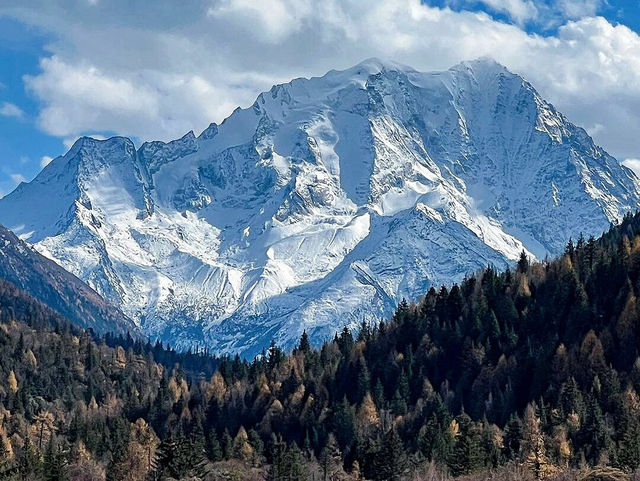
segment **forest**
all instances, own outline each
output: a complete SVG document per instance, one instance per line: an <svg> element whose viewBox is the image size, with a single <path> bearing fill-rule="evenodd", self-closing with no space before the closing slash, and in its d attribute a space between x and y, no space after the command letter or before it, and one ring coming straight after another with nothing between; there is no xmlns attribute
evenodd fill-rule
<svg viewBox="0 0 640 481"><path fill-rule="evenodd" d="M569 240L562 257L532 262L524 253L514 267L501 273L490 266L455 285L432 288L417 303L402 302L392 319L352 331L345 329L320 347L313 347L305 333L291 354L274 345L250 362L237 357L214 358L206 353L179 353L164 345L121 336L101 336L74 327L55 313L6 282L0 282L0 479L21 480L304 480L518 480L537 479L611 481L640 479L640 214L628 215L599 238Z"/></svg>

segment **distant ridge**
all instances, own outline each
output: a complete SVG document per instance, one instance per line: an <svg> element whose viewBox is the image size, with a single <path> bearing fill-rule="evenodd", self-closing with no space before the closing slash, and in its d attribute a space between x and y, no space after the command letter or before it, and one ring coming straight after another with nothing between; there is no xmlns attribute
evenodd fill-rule
<svg viewBox="0 0 640 481"><path fill-rule="evenodd" d="M66 271L54 262L46 258L18 238L10 231L0 225L0 278L18 287L79 327L90 328L99 333L123 333L139 334L139 329L118 309L110 305L82 281Z"/></svg>

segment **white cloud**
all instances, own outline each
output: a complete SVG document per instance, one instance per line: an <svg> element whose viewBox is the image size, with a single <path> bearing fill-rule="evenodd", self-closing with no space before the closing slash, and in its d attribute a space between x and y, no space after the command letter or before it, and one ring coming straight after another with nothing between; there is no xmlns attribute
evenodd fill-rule
<svg viewBox="0 0 640 481"><path fill-rule="evenodd" d="M16 105L12 103L8 102L3 102L0 106L0 116L17 118L19 119L24 117L24 112Z"/></svg>
<svg viewBox="0 0 640 481"><path fill-rule="evenodd" d="M535 5L532 1L518 0L481 0L484 4L497 11L506 13L514 20L519 23L524 23L525 21L533 19L537 17L539 12Z"/></svg>
<svg viewBox="0 0 640 481"><path fill-rule="evenodd" d="M259 92L295 77L319 75L331 69L348 67L370 56L392 59L422 70L445 69L460 61L488 55L524 76L573 121L590 129L597 142L619 158L640 158L640 36L623 25L613 25L603 18L591 17L601 3L597 0L558 0L555 7L576 20L565 21L553 35L542 36L528 33L518 26L497 21L487 14L432 7L415 0L263 0L258 4L249 0L192 0L188 9L170 0L154 2L111 1L90 7L86 2L67 3L62 0L4 0L0 12L45 29L57 39L50 44L51 56L41 60L41 73L24 79L30 92L43 104L37 121L45 131L69 140L88 132L114 132L144 140L177 138L192 129L198 133L212 121L220 121L238 105L249 106ZM518 23L536 16L534 1L526 0L485 0L491 8L506 12Z"/></svg>
<svg viewBox="0 0 640 481"><path fill-rule="evenodd" d="M9 176L12 182L17 185L18 184L22 182L26 182L26 179L22 174L18 173L13 173L9 175Z"/></svg>
<svg viewBox="0 0 640 481"><path fill-rule="evenodd" d="M40 163L40 167L43 168L47 166L53 159L52 157L48 156L44 155L46 156L42 156Z"/></svg>
<svg viewBox="0 0 640 481"><path fill-rule="evenodd" d="M606 0L556 0L554 7L557 9L566 17L570 19L574 19L596 15L600 8L605 4Z"/></svg>
<svg viewBox="0 0 640 481"><path fill-rule="evenodd" d="M634 158L628 158L622 161L623 166L624 165L630 169L640 178L640 159Z"/></svg>

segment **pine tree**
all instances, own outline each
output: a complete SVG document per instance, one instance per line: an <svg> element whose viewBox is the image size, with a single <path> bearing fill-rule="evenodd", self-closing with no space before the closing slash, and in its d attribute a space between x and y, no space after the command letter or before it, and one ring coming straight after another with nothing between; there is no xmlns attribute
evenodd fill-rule
<svg viewBox="0 0 640 481"><path fill-rule="evenodd" d="M308 334L307 334L306 330L304 330L299 343L298 350L299 351L306 355L311 351L311 346Z"/></svg>
<svg viewBox="0 0 640 481"><path fill-rule="evenodd" d="M281 437L272 433L270 443L269 457L271 458L271 464L266 477L267 481L284 481L287 475L286 462L286 444L283 442Z"/></svg>
<svg viewBox="0 0 640 481"><path fill-rule="evenodd" d="M341 402L336 406L332 424L333 430L340 447L344 449L352 445L355 439L355 414L354 409L347 400L346 396L344 396Z"/></svg>
<svg viewBox="0 0 640 481"><path fill-rule="evenodd" d="M381 449L378 460L376 480L398 481L404 477L408 468L408 462L404 445L395 428L393 427L384 434L382 441Z"/></svg>
<svg viewBox="0 0 640 481"><path fill-rule="evenodd" d="M163 476L168 475L172 476L174 473L172 467L176 456L177 448L176 442L170 438L162 440L157 450L153 464L154 467L149 477L152 480L160 480Z"/></svg>
<svg viewBox="0 0 640 481"><path fill-rule="evenodd" d="M591 465L598 465L609 458L608 454L613 444L610 436L607 431L603 414L601 409L595 398L591 396L588 402L584 423L579 432L579 439L584 446L586 460Z"/></svg>
<svg viewBox="0 0 640 481"><path fill-rule="evenodd" d="M356 393L355 402L358 403L362 401L365 395L369 392L370 386L370 376L368 368L364 356L360 355L358 359L356 368L357 370Z"/></svg>
<svg viewBox="0 0 640 481"><path fill-rule="evenodd" d="M296 444L292 443L287 449L286 458L286 468L287 474L286 481L308 481L307 471L302 453Z"/></svg>
<svg viewBox="0 0 640 481"><path fill-rule="evenodd" d="M342 465L342 457L339 446L333 433L330 433L326 444L320 456L320 463L323 475L323 481L333 481L339 478L340 474L343 472Z"/></svg>
<svg viewBox="0 0 640 481"><path fill-rule="evenodd" d="M504 430L504 448L507 459L513 460L518 457L520 450L520 445L522 437L523 427L520 419L514 412L511 416Z"/></svg>
<svg viewBox="0 0 640 481"><path fill-rule="evenodd" d="M233 456L233 440L228 430L226 427L222 437L222 446L225 459L231 459Z"/></svg>
<svg viewBox="0 0 640 481"><path fill-rule="evenodd" d="M628 423L623 433L619 448L618 465L622 468L629 471L635 471L640 465L640 421L636 418L632 418Z"/></svg>
<svg viewBox="0 0 640 481"><path fill-rule="evenodd" d="M65 454L59 446L55 446L53 438L51 438L48 444L44 455L43 464L43 477L44 481L64 481L68 479L66 470L67 464L67 460Z"/></svg>
<svg viewBox="0 0 640 481"><path fill-rule="evenodd" d="M384 389L380 380L381 379L377 379L374 388L372 395L373 400L376 405L378 409L382 409L384 406Z"/></svg>
<svg viewBox="0 0 640 481"><path fill-rule="evenodd" d="M245 460L252 460L254 456L253 448L249 442L249 438L245 429L242 425L238 431L233 441L232 452L232 457L236 459Z"/></svg>
<svg viewBox="0 0 640 481"><path fill-rule="evenodd" d="M41 458L37 453L31 442L30 438L27 436L25 440L24 445L17 461L17 469L19 478L24 481L30 481L38 478L42 470L42 463Z"/></svg>
<svg viewBox="0 0 640 481"><path fill-rule="evenodd" d="M256 430L252 429L248 433L248 440L250 444L253 449L254 457L254 463L259 463L264 455L264 444L260 436Z"/></svg>
<svg viewBox="0 0 640 481"><path fill-rule="evenodd" d="M214 462L220 461L224 458L224 454L219 440L218 439L217 435L214 430L209 436L208 449L207 448L208 453L208 457Z"/></svg>
<svg viewBox="0 0 640 481"><path fill-rule="evenodd" d="M536 410L534 405L529 404L525 411L523 426L523 435L521 443L521 458L524 465L534 474L537 479L541 479L547 477L549 473L553 471L553 467L547 457L544 436L541 430L540 424L540 420L536 414Z"/></svg>
<svg viewBox="0 0 640 481"><path fill-rule="evenodd" d="M525 251L523 250L520 255L520 257L517 264L517 272L524 273L526 274L529 270L530 265L528 256L527 255Z"/></svg>
<svg viewBox="0 0 640 481"><path fill-rule="evenodd" d="M468 415L462 414L456 418L459 427L454 446L449 463L448 463L453 475L458 476L475 472L481 467L483 462L481 444L482 440L481 431L472 421Z"/></svg>

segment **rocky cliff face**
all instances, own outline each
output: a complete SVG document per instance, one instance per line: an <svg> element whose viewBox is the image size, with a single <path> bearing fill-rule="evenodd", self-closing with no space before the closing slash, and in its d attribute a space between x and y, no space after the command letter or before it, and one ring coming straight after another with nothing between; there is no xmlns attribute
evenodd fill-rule
<svg viewBox="0 0 640 481"><path fill-rule="evenodd" d="M213 124L198 137L191 133L176 141L146 143L137 150L128 138L80 139L66 155L56 159L33 181L0 200L0 220L46 256L60 263L122 309L149 335L158 336L176 345L207 344L214 352L238 352L251 356L272 340L290 346L305 328L317 342L341 327L388 317L400 298L417 299L430 285L453 282L489 263L501 268L513 261L523 249L537 257L560 252L571 234L597 234L640 201L640 181L544 100L528 82L488 59L460 64L445 72L423 73L391 63L370 60L345 71L331 71L321 78L297 79L261 94L250 109L238 109L220 125Z"/></svg>

